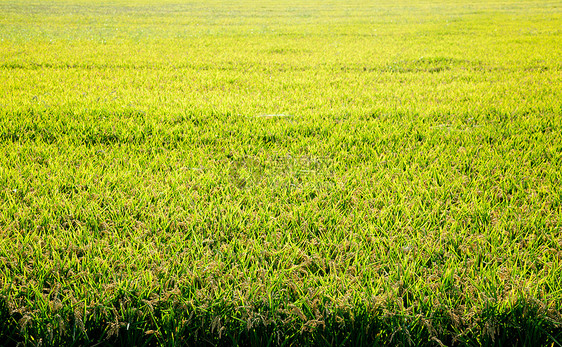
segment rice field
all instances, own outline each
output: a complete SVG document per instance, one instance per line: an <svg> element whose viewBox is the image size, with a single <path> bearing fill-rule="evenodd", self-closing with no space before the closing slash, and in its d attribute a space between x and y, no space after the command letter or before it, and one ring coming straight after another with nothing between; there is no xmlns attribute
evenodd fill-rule
<svg viewBox="0 0 562 347"><path fill-rule="evenodd" d="M558 1L442 1L288 0L98 1L94 0L18 1L0 0L0 159L0 346L359 345L561 346L562 331L562 4Z"/></svg>

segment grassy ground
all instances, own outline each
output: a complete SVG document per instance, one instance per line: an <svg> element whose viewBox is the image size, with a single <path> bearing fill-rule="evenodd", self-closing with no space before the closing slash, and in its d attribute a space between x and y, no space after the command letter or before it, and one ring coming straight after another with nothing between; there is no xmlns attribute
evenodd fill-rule
<svg viewBox="0 0 562 347"><path fill-rule="evenodd" d="M0 344L51 345L270 344L561 345L562 336L562 6L559 1L450 2L286 1L115 2L75 1L41 2L0 0L0 154L0 257Z"/></svg>

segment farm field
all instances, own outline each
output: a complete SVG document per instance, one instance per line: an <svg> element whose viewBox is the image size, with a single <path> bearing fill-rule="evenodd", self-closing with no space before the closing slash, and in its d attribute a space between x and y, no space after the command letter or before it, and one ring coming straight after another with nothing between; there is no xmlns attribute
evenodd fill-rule
<svg viewBox="0 0 562 347"><path fill-rule="evenodd" d="M209 0L61 1L0 0L0 345L50 346L63 345L523 345L561 346L562 338L562 5L561 1L397 1L329 0L291 1Z"/></svg>

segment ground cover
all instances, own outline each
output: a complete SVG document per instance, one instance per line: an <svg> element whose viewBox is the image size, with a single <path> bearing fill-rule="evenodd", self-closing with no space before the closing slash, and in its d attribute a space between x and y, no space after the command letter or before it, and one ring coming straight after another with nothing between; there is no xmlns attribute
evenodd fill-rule
<svg viewBox="0 0 562 347"><path fill-rule="evenodd" d="M556 1L389 2L291 1L96 2L92 0L48 2L0 1L0 191L0 345L94 345L270 344L559 345L562 340L562 208L562 6Z"/></svg>

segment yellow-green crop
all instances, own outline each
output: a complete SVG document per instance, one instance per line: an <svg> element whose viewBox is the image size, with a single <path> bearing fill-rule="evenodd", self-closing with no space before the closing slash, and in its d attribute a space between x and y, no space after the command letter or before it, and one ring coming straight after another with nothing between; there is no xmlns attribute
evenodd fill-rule
<svg viewBox="0 0 562 347"><path fill-rule="evenodd" d="M320 1L94 1L0 1L0 345L184 345L214 344L293 345L358 344L560 345L562 338L562 4L558 1Z"/></svg>

